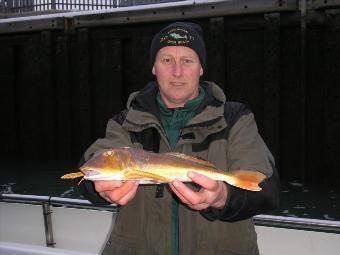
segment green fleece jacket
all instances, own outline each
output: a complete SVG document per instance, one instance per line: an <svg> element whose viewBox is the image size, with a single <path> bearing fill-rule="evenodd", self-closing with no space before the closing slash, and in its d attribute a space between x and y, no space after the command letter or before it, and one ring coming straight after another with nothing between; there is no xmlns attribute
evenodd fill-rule
<svg viewBox="0 0 340 255"><path fill-rule="evenodd" d="M183 107L175 108L168 108L163 101L159 92L157 96L157 100L160 110L160 116L162 127L163 127L170 145L173 150L175 149L179 138L181 129L185 126L188 121L197 113L198 109L204 98L205 92L203 88L199 86L199 93L198 97L188 101ZM179 255L178 216L178 199L175 197L172 202L172 222L171 231L172 235L171 246L171 255Z"/></svg>

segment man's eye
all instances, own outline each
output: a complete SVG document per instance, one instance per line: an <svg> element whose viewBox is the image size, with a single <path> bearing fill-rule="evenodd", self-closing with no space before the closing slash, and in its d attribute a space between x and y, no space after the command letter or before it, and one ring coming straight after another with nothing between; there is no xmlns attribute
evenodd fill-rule
<svg viewBox="0 0 340 255"><path fill-rule="evenodd" d="M185 59L184 58L183 63L188 64L193 63L193 60L191 59Z"/></svg>
<svg viewBox="0 0 340 255"><path fill-rule="evenodd" d="M170 63L171 61L171 59L169 58L163 58L162 61L164 63Z"/></svg>

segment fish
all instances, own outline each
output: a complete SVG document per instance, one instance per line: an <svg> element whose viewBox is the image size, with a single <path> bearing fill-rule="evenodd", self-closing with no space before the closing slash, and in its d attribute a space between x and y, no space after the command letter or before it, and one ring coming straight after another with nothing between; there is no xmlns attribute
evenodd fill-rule
<svg viewBox="0 0 340 255"><path fill-rule="evenodd" d="M142 149L127 147L116 148L97 151L92 157L79 168L80 171L66 174L61 177L63 179L72 179L81 177L86 180L94 181L105 180L113 180L120 181L135 180L142 184L151 184L170 183L176 180L184 182L193 182L187 175L189 171L196 172L215 180L223 181L233 186L250 191L260 191L261 187L259 185L266 177L262 172L250 170L236 170L224 171L217 168L211 163L202 159L176 152L160 153L149 152Z"/></svg>

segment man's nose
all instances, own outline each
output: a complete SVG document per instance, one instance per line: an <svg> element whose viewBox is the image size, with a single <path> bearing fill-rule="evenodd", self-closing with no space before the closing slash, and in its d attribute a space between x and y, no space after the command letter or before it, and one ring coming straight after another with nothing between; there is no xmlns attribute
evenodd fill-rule
<svg viewBox="0 0 340 255"><path fill-rule="evenodd" d="M178 77L182 75L182 71L183 72L181 63L176 62L176 63L173 64L173 75L176 77Z"/></svg>

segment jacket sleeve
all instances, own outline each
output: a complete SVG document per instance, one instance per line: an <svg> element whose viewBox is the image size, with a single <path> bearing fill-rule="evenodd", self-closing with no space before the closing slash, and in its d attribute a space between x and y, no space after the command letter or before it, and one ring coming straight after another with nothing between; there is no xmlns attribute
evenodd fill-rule
<svg viewBox="0 0 340 255"><path fill-rule="evenodd" d="M220 209L210 207L201 211L202 215L209 220L219 220L231 222L246 219L255 215L265 213L278 207L279 201L280 186L278 174L273 157L259 134L254 118L253 114L242 105L242 109L240 110L237 118L231 128L227 138L227 160L229 170L236 170L240 169L247 170L254 170L262 172L267 178L259 186L263 189L258 192L248 191L226 184L228 188L228 195L225 207Z"/></svg>
<svg viewBox="0 0 340 255"><path fill-rule="evenodd" d="M79 165L81 165L90 158L93 154L95 152L102 149L108 149L116 147L121 147L128 146L132 147L132 145L129 133L123 129L121 125L123 122L125 117L125 113L121 112L108 121L105 138L99 139L92 144L86 151L82 159L80 160ZM80 193L88 200L92 203L99 206L110 204L100 196L95 190L93 182L84 180L78 186Z"/></svg>

